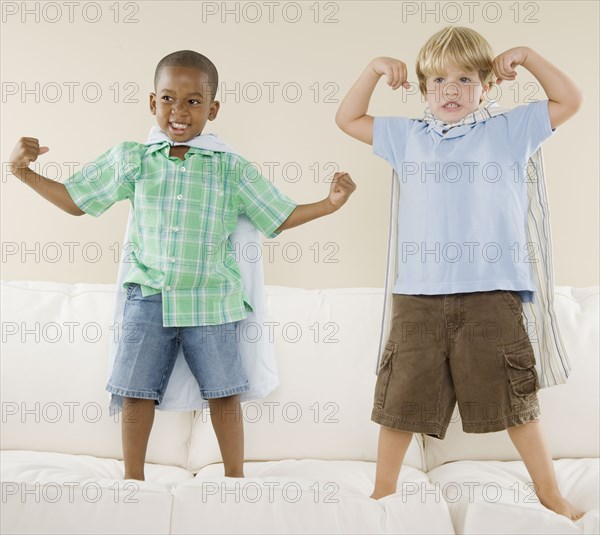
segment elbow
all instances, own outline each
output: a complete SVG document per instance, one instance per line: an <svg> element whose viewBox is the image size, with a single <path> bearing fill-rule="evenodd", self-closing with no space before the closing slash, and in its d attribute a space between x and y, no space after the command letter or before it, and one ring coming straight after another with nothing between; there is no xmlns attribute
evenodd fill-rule
<svg viewBox="0 0 600 535"><path fill-rule="evenodd" d="M338 112L335 117L335 123L338 127L338 128L344 132L346 132L345 126L346 122L343 119L338 110Z"/></svg>
<svg viewBox="0 0 600 535"><path fill-rule="evenodd" d="M579 89L578 88L576 103L575 110L578 111L581 107L583 103L584 98L583 97L583 92Z"/></svg>
<svg viewBox="0 0 600 535"><path fill-rule="evenodd" d="M578 113L582 105L583 101L583 97L581 92L579 90L577 97L574 98L569 105L566 110L567 115L569 118L572 117Z"/></svg>
<svg viewBox="0 0 600 535"><path fill-rule="evenodd" d="M577 87L570 102L569 103L568 108L572 116L579 111L583 103L583 92Z"/></svg>

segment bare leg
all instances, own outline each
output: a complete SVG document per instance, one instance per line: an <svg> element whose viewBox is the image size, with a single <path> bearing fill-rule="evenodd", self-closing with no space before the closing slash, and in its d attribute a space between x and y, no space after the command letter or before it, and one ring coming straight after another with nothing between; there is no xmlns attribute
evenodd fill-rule
<svg viewBox="0 0 600 535"><path fill-rule="evenodd" d="M125 397L123 401L122 424L122 440L125 469L124 479L131 479L144 480L144 465L150 432L153 424L155 411L155 401L146 399L129 398Z"/></svg>
<svg viewBox="0 0 600 535"><path fill-rule="evenodd" d="M579 519L585 514L562 497L558 488L551 456L546 445L541 426L540 421L531 421L521 425L510 427L506 430L524 462L533 482L536 493L541 503L546 507L559 514L566 516L574 521Z"/></svg>
<svg viewBox="0 0 600 535"><path fill-rule="evenodd" d="M380 427L378 446L375 487L373 492L370 497L376 500L396 492L397 484L400 471L404 457L412 439L413 433L411 432L397 430L383 426Z"/></svg>
<svg viewBox="0 0 600 535"><path fill-rule="evenodd" d="M225 477L244 477L243 469L244 449L243 421L239 394L232 396L210 399L209 403L211 420L217 437L224 465Z"/></svg>

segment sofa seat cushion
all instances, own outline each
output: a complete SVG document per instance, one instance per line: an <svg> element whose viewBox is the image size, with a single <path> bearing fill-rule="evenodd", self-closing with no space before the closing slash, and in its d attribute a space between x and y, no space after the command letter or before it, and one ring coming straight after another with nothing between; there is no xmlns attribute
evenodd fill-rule
<svg viewBox="0 0 600 535"><path fill-rule="evenodd" d="M123 480L123 462L112 459L96 458L92 456L18 450L1 451L2 510L1 521L1 533L39 533L42 528L45 534L121 533L168 534L172 504L172 490L176 485L193 478L193 474L180 468L158 465L146 464L145 474L148 481Z"/></svg>
<svg viewBox="0 0 600 535"><path fill-rule="evenodd" d="M428 473L429 480L437 491L448 504L456 532L467 534L509 534L536 533L545 534L600 533L599 510L600 495L598 486L600 461L596 458L582 459L563 459L553 461L559 488L564 497L574 505L587 512L583 518L574 522L545 508L538 500L531 485L531 479L522 461L456 461L439 466Z"/></svg>
<svg viewBox="0 0 600 535"><path fill-rule="evenodd" d="M171 533L442 533L454 533L446 504L442 501L437 503L424 501L413 489L429 487L426 473L410 466L403 466L398 487L399 492L377 501L368 497L373 489L376 463L359 461L329 461L305 459L245 463L245 479L223 477L223 465L218 463L202 468L193 480L185 481L174 489L174 502ZM210 515L200 514L204 506L210 511ZM412 492L401 492L407 488Z"/></svg>

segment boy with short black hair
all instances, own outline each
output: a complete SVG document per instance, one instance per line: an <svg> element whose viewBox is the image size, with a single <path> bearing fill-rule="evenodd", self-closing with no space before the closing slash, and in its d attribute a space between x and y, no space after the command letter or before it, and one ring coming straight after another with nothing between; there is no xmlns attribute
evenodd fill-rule
<svg viewBox="0 0 600 535"><path fill-rule="evenodd" d="M401 182L398 213L398 272L393 291L393 317L391 331L380 361L371 420L381 424L374 500L395 492L402 461L415 431L443 440L457 399L464 431L482 433L507 429L531 476L542 505L575 521L584 514L562 497L558 489L551 458L540 427L537 391L540 387L533 349L523 322L522 303L530 300L535 287L530 265L523 261L527 238L527 195L525 167L529 158L556 129L578 111L582 100L581 92L567 76L529 47L514 47L494 59L490 45L480 34L468 28L447 27L433 35L420 50L416 66L420 91L429 105L422 120L399 117L373 117L367 114L370 97L381 76L385 75L392 90L410 87L404 62L383 56L372 60L343 100L335 121L346 134L373 146L373 152L392 164ZM494 81L515 80L517 65L524 65L539 81L549 98L493 116L483 102ZM495 339L485 325L496 326Z"/></svg>
<svg viewBox="0 0 600 535"><path fill-rule="evenodd" d="M243 478L243 422L240 409L240 394L250 388L236 348L235 326L252 310L228 236L235 230L239 214L243 214L268 237L340 209L356 186L346 173L335 173L328 197L313 204L297 205L257 172L250 163L213 138L198 143L206 122L216 119L220 103L214 99L219 77L213 62L199 53L185 50L172 53L161 60L155 72L155 92L150 94L150 109L161 129L159 142L150 145L124 141L106 152L63 184L41 177L27 166L49 150L33 138L21 138L10 156L11 172L45 198L71 215L100 215L115 202L129 198L134 210L131 241L130 269L124 282L127 292L122 327L135 326L122 336L107 390L124 399L122 426L125 478L144 480L144 461L156 405L161 402L181 343L188 366L197 380L203 398L209 400L211 418L223 457L225 476Z"/></svg>

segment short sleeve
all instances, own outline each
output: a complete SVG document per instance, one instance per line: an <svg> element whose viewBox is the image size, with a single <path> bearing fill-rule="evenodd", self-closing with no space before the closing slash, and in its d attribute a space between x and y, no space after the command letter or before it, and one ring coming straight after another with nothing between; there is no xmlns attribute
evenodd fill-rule
<svg viewBox="0 0 600 535"><path fill-rule="evenodd" d="M394 166L399 162L404 161L405 149L412 120L404 117L374 117L373 132L373 154L384 159Z"/></svg>
<svg viewBox="0 0 600 535"><path fill-rule="evenodd" d="M139 174L141 167L141 150L139 144L131 142L124 142L112 148L93 161L87 164L65 182L65 187L75 203L81 210L95 217L100 215L116 202L129 198L133 198L135 187L135 181Z"/></svg>
<svg viewBox="0 0 600 535"><path fill-rule="evenodd" d="M293 200L281 192L261 174L253 164L240 157L236 157L233 163L233 172L237 182L237 193L238 211L247 215L251 222L268 238L273 238L279 234L276 230L289 216L298 205Z"/></svg>
<svg viewBox="0 0 600 535"><path fill-rule="evenodd" d="M505 114L507 125L507 137L519 161L526 160L534 154L545 140L552 136L556 129L551 128L548 105L549 105L549 99L534 102L516 107L509 112Z"/></svg>

